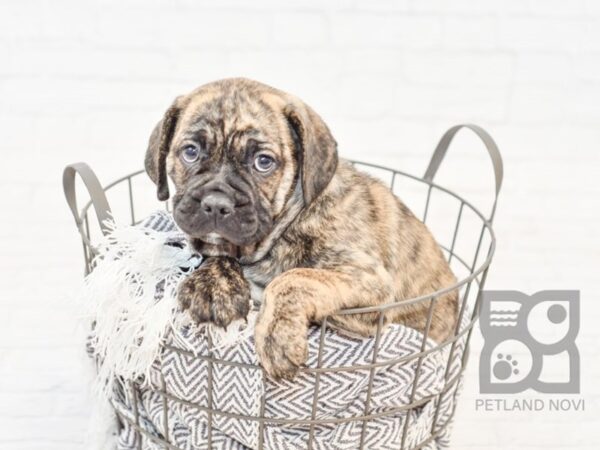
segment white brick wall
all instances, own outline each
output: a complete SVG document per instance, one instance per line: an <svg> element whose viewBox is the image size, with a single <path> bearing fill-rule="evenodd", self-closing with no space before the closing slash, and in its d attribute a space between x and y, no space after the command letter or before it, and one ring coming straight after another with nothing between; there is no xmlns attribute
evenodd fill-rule
<svg viewBox="0 0 600 450"><path fill-rule="evenodd" d="M105 182L140 167L149 131L174 96L215 78L240 75L255 78L300 95L330 123L344 156L379 162L420 174L440 134L452 124L471 120L488 128L498 141L505 159L506 177L497 218L498 251L487 287L531 291L555 288L582 289L583 316L579 342L586 413L475 413L478 331L454 434L454 447L480 449L599 448L600 436L597 432L600 392L598 277L600 198L600 4L595 0L548 1L428 0L310 0L134 1L17 0L0 2L0 146L2 157L0 184L5 211L0 222L0 271L3 289L0 298L0 450L81 448L88 409L79 343L76 339L76 309L68 294L81 275L81 250L60 189L61 168L72 161L87 160ZM460 136L440 174L440 180L470 196L490 192L491 168L475 138Z"/></svg>

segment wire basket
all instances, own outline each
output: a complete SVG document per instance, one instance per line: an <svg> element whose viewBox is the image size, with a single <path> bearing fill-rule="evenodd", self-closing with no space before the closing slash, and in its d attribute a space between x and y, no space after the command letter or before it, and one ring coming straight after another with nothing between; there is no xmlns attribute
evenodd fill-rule
<svg viewBox="0 0 600 450"><path fill-rule="evenodd" d="M400 192L415 214L422 208L422 219L431 229L459 281L452 286L420 297L384 305L340 310L335 315L374 313L379 316L371 363L355 367L305 368L299 370L314 373L315 382L311 414L304 420L291 420L264 416L265 396L261 398L261 414L234 414L221 410L213 405L212 398L213 365L232 363L209 356L193 356L203 359L208 366L208 406L195 405L208 416L207 448L212 448L213 418L220 415L232 416L257 423L259 428L258 449L265 448L263 431L267 424L291 424L305 427L310 430L306 448L313 448L314 429L321 423L316 413L320 377L327 372L365 370L369 372L369 382L363 414L348 418L328 420L333 424L350 420L363 424L356 448L367 449L365 442L365 430L369 422L375 418L403 411L407 414L423 406L424 399L415 399L422 361L429 353L450 351L444 373L444 385L441 390L425 400L434 402L435 412L431 429L417 445L405 446L409 420L404 421L400 449L405 450L429 447L450 425L456 406L456 400L449 418L442 423L437 423L442 396L449 395L456 399L468 357L468 346L473 328L479 316L480 292L484 287L495 247L495 240L492 224L503 176L502 160L496 144L486 131L475 125L456 125L444 134L433 154L424 176L419 177L381 166L357 161L352 163L358 168L386 180L393 192ZM93 269L94 241L91 222L96 223L101 233L108 232L103 222L112 216L136 224L142 216L136 204L141 199L155 198L153 188L149 183L144 189L137 189L136 181L144 179L143 170L132 173L102 187L92 170L84 162L66 166L63 176L65 194L82 240L86 275ZM372 413L369 403L375 370L396 364L397 360L377 362L377 354L386 311L413 303L428 303L428 316L420 351L413 353L405 362L415 361L417 369L411 388L410 402L402 407L382 412ZM481 139L492 161L495 179L495 194L490 214L485 216L471 203L455 193L433 182L434 178L455 135L461 128L468 128ZM433 308L437 298L452 291L459 292L459 317L454 334L443 342L431 347L426 346ZM136 432L137 448L142 449L144 440L152 441L157 448L180 450L167 436L156 437L141 426L138 411L138 387L131 379L128 383L132 393L134 412L134 418L119 416L120 420L128 423ZM79 210L77 206L75 178L76 174L80 174L91 199ZM186 401L167 392L163 378L162 389L157 391L162 397L165 421L169 404ZM459 375L450 377L450 363L455 356L461 361ZM120 214L109 206L107 195L112 195L121 208ZM436 233L435 221L436 216L446 229ZM318 360L320 365L323 353L323 338L318 347ZM237 363L249 369L262 371L261 366ZM320 325L321 337L326 332L328 317ZM416 198L411 205L405 196L414 193ZM181 351L172 346L172 351Z"/></svg>

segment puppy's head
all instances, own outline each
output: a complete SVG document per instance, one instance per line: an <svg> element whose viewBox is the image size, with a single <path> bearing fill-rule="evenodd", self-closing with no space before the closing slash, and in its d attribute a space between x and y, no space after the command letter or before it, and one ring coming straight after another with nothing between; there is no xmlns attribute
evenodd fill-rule
<svg viewBox="0 0 600 450"><path fill-rule="evenodd" d="M334 174L337 164L336 142L320 117L300 100L268 86L246 79L227 79L205 85L184 96L177 98L154 129L150 138L145 161L146 170L157 186L158 198L166 201L169 197L167 174L171 177L176 189L173 199L174 217L180 228L191 237L192 241L219 244L224 242L243 247L257 244L268 235L291 201L297 184L301 184L303 205L309 205L325 188Z"/></svg>

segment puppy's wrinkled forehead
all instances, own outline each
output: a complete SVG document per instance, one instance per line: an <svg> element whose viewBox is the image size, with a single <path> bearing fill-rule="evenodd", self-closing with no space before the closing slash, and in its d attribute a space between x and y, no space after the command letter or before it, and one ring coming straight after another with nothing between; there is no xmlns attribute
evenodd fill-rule
<svg viewBox="0 0 600 450"><path fill-rule="evenodd" d="M251 139L262 143L274 145L272 149L280 155L282 147L291 144L286 122L281 114L284 102L281 96L269 89L240 82L221 82L205 86L190 94L187 106L183 110L172 142L176 146L186 139L194 139L201 133L211 143L213 148L230 151L241 148Z"/></svg>

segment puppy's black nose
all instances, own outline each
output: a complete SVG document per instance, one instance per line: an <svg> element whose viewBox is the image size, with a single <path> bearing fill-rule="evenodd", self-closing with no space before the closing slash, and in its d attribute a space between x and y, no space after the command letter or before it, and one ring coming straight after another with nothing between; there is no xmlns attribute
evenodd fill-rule
<svg viewBox="0 0 600 450"><path fill-rule="evenodd" d="M234 202L224 194L219 192L212 192L204 196L201 202L201 209L209 216L220 218L224 218L232 213L234 209Z"/></svg>

